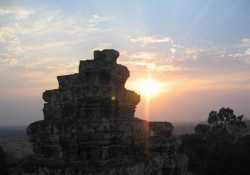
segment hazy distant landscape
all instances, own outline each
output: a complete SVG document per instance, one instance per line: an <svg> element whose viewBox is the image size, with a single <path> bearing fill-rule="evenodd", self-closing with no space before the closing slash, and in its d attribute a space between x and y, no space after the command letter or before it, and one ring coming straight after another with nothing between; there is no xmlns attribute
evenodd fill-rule
<svg viewBox="0 0 250 175"><path fill-rule="evenodd" d="M10 162L20 159L32 153L32 148L27 136L26 135L26 130L25 132L26 127L24 126L14 126L10 127L0 127L0 146L3 148L7 155L7 161Z"/></svg>

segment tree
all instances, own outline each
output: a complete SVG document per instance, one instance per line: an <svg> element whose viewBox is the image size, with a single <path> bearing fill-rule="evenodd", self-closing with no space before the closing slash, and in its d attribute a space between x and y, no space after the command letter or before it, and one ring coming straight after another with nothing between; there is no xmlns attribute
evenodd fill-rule
<svg viewBox="0 0 250 175"><path fill-rule="evenodd" d="M210 124L216 124L218 121L218 115L217 111L212 111L209 113L208 122Z"/></svg>
<svg viewBox="0 0 250 175"><path fill-rule="evenodd" d="M246 136L244 132L248 128L244 120L243 121L244 116L234 114L234 111L230 108L222 108L217 111L210 111L208 118L208 124L198 124L195 128L195 133L190 135L185 135L181 137L182 141L182 146L183 152L187 154L190 160L189 170L195 173L202 175L206 175L237 174L245 175L249 174L250 148L249 146L250 142L250 136Z"/></svg>
<svg viewBox="0 0 250 175"><path fill-rule="evenodd" d="M212 130L220 130L224 129L231 134L236 136L243 133L247 127L244 121L243 120L244 116L242 115L237 116L237 115L234 114L234 110L233 110L230 108L226 108L222 107L218 112L216 111L212 111L209 113L208 122L212 128Z"/></svg>
<svg viewBox="0 0 250 175"><path fill-rule="evenodd" d="M210 126L206 124L199 124L195 127L194 131L195 129L195 133L202 136L206 136L208 133L210 129Z"/></svg>

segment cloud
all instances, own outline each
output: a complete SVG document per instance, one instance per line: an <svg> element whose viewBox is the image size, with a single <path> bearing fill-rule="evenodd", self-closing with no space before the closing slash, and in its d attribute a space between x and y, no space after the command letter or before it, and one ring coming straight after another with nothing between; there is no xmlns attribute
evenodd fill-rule
<svg viewBox="0 0 250 175"><path fill-rule="evenodd" d="M167 43L173 43L173 40L171 38L167 37L159 37L147 36L144 36L140 37L129 37L129 41L133 43L136 43L141 44L145 46L146 45L152 44Z"/></svg>
<svg viewBox="0 0 250 175"><path fill-rule="evenodd" d="M24 53L36 51L46 50L48 51L50 49L63 48L65 45L71 43L69 42L59 41L55 41L53 42L46 43L31 45L27 45L22 47L20 51L22 53Z"/></svg>
<svg viewBox="0 0 250 175"><path fill-rule="evenodd" d="M121 53L121 63L127 65L131 70L135 70L137 71L141 70L144 71L149 69L152 70L159 72L177 72L184 71L188 70L188 68L183 66L184 65L176 65L175 62L171 63L170 61L169 63L169 58L165 56L161 53L159 52L155 52L143 51L133 52L126 50L122 50Z"/></svg>
<svg viewBox="0 0 250 175"><path fill-rule="evenodd" d="M9 65L11 66L16 65L17 62L21 63L30 61L31 62L37 57L43 57L48 59L52 57L59 61L61 58L57 55L71 56L75 54L70 52L70 48L77 47L81 44L88 38L90 34L103 33L110 27L102 27L103 23L108 23L114 18L110 16L103 16L96 14L82 17L81 14L74 14L70 16L66 16L62 10L34 9L30 10L22 7L12 6L3 6L5 7L0 7L0 64ZM1 19L5 19L9 19L7 23Z"/></svg>
<svg viewBox="0 0 250 175"><path fill-rule="evenodd" d="M15 35L15 31L13 28L9 27L0 27L0 64L12 66L16 65L18 62L17 55L17 51L21 50L19 46L20 44L18 37Z"/></svg>
<svg viewBox="0 0 250 175"><path fill-rule="evenodd" d="M240 42L240 46L245 47L250 47L250 38L242 38Z"/></svg>
<svg viewBox="0 0 250 175"><path fill-rule="evenodd" d="M170 52L173 54L177 53L176 52L176 48L170 48Z"/></svg>
<svg viewBox="0 0 250 175"><path fill-rule="evenodd" d="M196 55L202 52L204 50L200 48L185 48L185 53L188 55Z"/></svg>
<svg viewBox="0 0 250 175"><path fill-rule="evenodd" d="M137 62L131 60L129 61L122 61L122 64L124 64L128 66L132 69L136 69L137 66L138 68L138 66L145 70L149 70L148 69L161 72L171 72L182 71L186 69L180 67L168 64L165 64L167 63L160 65L161 64L157 64L150 62L143 61Z"/></svg>
<svg viewBox="0 0 250 175"><path fill-rule="evenodd" d="M34 12L31 10L20 7L14 7L16 6L11 7L12 6L8 7L4 7L0 8L0 16L5 16L12 15L18 19L26 18L27 17L33 14Z"/></svg>
<svg viewBox="0 0 250 175"><path fill-rule="evenodd" d="M240 53L233 53L228 55L229 57L238 58L244 56L244 54Z"/></svg>
<svg viewBox="0 0 250 175"><path fill-rule="evenodd" d="M7 27L3 26L4 27L0 27L0 43L5 43L3 44L11 42L14 40L15 40L16 37L15 34L16 33L15 28L11 27Z"/></svg>
<svg viewBox="0 0 250 175"><path fill-rule="evenodd" d="M156 54L155 53L147 52L135 52L137 53L132 53L134 54L130 55L131 59L138 59L145 60L156 59Z"/></svg>
<svg viewBox="0 0 250 175"><path fill-rule="evenodd" d="M8 89L12 88L14 93L27 94L27 89L36 88L41 91L41 87L49 87L53 88L57 84L55 77L58 75L68 74L77 72L79 58L85 57L84 49L88 51L95 47L92 43L93 38L102 35L112 27L112 25L105 25L112 21L112 17L95 14L86 16L77 13L70 15L65 15L64 11L53 9L33 9L31 10L19 7L12 7L6 6L5 8L1 7L0 8L0 79L5 79L5 82L2 81L0 91L6 91L3 87L4 83L7 88ZM10 77L6 78L6 74L10 74ZM89 46L84 42L88 41ZM15 83L15 85L13 85L8 82ZM22 87L24 84L28 87ZM35 93L39 93L37 89Z"/></svg>
<svg viewBox="0 0 250 175"><path fill-rule="evenodd" d="M110 16L103 16L95 14L88 16L82 17L81 14L75 14L70 16L66 16L63 11L59 10L55 10L37 9L29 10L24 8L18 7L8 7L8 9L0 9L0 18L4 19L7 15L10 19L7 25L0 21L2 27L11 29L13 33L24 35L35 35L35 36L55 33L57 34L59 33L67 35L85 34L95 32L102 32L108 29L102 26L101 24L109 22L114 18ZM25 19L20 20L15 17L16 16L24 18ZM14 18L13 16L14 13Z"/></svg>
<svg viewBox="0 0 250 175"><path fill-rule="evenodd" d="M1 59L0 64L6 64L10 66L12 66L17 65L18 61L15 57L3 57L5 58Z"/></svg>
<svg viewBox="0 0 250 175"><path fill-rule="evenodd" d="M194 48L184 48L184 51L185 55L193 60L197 60L198 57L201 53L202 52L205 50L200 48L196 48L192 47Z"/></svg>
<svg viewBox="0 0 250 175"><path fill-rule="evenodd" d="M183 71L186 69L177 66L171 65L166 65L168 64L164 65L158 65L156 68L156 70L161 71L165 71L169 72L169 71L173 72L178 71Z"/></svg>
<svg viewBox="0 0 250 175"><path fill-rule="evenodd" d="M112 16L103 16L96 14L92 15L93 16L89 19L89 23L94 24L100 23L103 22L107 22L114 19L114 17Z"/></svg>
<svg viewBox="0 0 250 175"><path fill-rule="evenodd" d="M60 33L70 35L74 35L78 34L78 35L96 32L101 32L107 30L105 27L100 26L100 23L109 22L112 18L110 17L94 15L89 16L84 18L79 15L65 16L65 14L60 10L46 11L38 10L33 14L33 18L28 19L19 23L18 23L16 28L20 33L25 34L34 34L39 35L54 33Z"/></svg>
<svg viewBox="0 0 250 175"><path fill-rule="evenodd" d="M245 54L246 56L250 56L250 48L249 48L245 50Z"/></svg>
<svg viewBox="0 0 250 175"><path fill-rule="evenodd" d="M250 38L243 38L239 41L241 42L237 44L238 48L236 52L230 53L227 54L227 56L235 59L236 60L241 61L241 62L246 64L249 65L250 63Z"/></svg>
<svg viewBox="0 0 250 175"><path fill-rule="evenodd" d="M245 57L250 54L250 39L246 38L242 39L241 43L248 46L234 53L229 53L222 49L209 46L205 47L195 46L191 44L180 42L168 35L158 36L136 36L127 38L128 34L122 32L121 27L113 28L114 17L98 14L84 15L79 12L68 15L62 10L54 9L43 9L35 8L31 9L22 7L0 7L0 62L1 66L7 68L16 66L18 73L24 75L33 81L33 79L39 79L39 77L50 73L52 78L58 74L64 74L66 69L67 64L73 65L77 69L78 59L89 55L92 49L101 49L115 47L119 50L130 49L125 52L121 52L121 57L118 61L139 72L137 68L145 70L152 66L156 71L165 73L178 74L191 70L196 73L201 77L201 73L208 72L212 70L217 73L223 73L222 68L233 68L237 72L237 65L233 63L232 59L221 59L220 55L227 55L231 54L231 57L240 57L241 51ZM69 66L68 71L73 70L73 66ZM33 78L32 74L38 75ZM242 66L241 62L238 69ZM30 77L28 77L29 73L31 73Z"/></svg>

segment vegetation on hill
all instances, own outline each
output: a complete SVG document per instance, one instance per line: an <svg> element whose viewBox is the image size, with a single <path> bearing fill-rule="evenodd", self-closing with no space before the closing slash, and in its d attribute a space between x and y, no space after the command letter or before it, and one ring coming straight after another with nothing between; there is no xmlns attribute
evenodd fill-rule
<svg viewBox="0 0 250 175"><path fill-rule="evenodd" d="M233 175L237 174L244 175L249 175L250 149L250 135L247 134L248 129L246 124L244 120L243 121L244 115L238 115L240 116L235 115L233 110L229 108L222 108L218 111L211 111L208 117L208 122L205 124L198 124L195 128L195 133L183 135L180 137L182 141L181 151L182 151L188 155L190 161L189 164L189 170L193 172L197 173L201 175Z"/></svg>

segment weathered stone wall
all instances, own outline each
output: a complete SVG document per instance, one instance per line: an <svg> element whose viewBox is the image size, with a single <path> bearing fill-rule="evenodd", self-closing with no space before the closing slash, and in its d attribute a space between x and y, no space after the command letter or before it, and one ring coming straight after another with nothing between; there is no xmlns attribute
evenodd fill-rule
<svg viewBox="0 0 250 175"><path fill-rule="evenodd" d="M125 164L118 160L110 162L104 166L100 167L93 166L93 164L88 164L85 162L70 162L59 161L44 159L30 158L20 166L20 169L14 169L9 172L13 175L51 175L49 174L58 175L171 175L174 171L174 169L166 166L166 162L162 156L155 156L148 160L136 161L130 161Z"/></svg>
<svg viewBox="0 0 250 175"><path fill-rule="evenodd" d="M57 77L59 85L58 89L48 90L43 93L43 98L45 102L43 110L44 114L44 120L38 121L33 123L27 128L27 132L33 145L34 155L26 160L13 172L18 172L22 175L27 174L41 175L45 174L62 175L91 175L137 175L146 174L144 175L162 174L164 169L173 169L175 165L174 157L176 153L176 143L171 134L174 126L167 122L150 122L136 118L134 115L135 109L140 100L140 96L134 92L125 88L125 83L129 76L129 70L124 66L116 63L119 53L114 50L104 50L102 51L95 51L93 60L80 61L79 73Z"/></svg>
<svg viewBox="0 0 250 175"><path fill-rule="evenodd" d="M44 107L44 120L32 123L27 130L33 144L34 152L41 157L60 159L71 161L91 161L101 163L115 159L124 159L140 157L144 157L144 149L147 135L147 131L144 128L146 121L140 120L134 117L135 108L140 99L139 95L132 91L125 89L125 83L129 75L128 69L124 66L117 64L116 60L119 55L117 51L112 50L94 51L94 60L80 61L79 73L70 75L58 76L59 89L48 90L43 93L43 98L45 102Z"/></svg>

